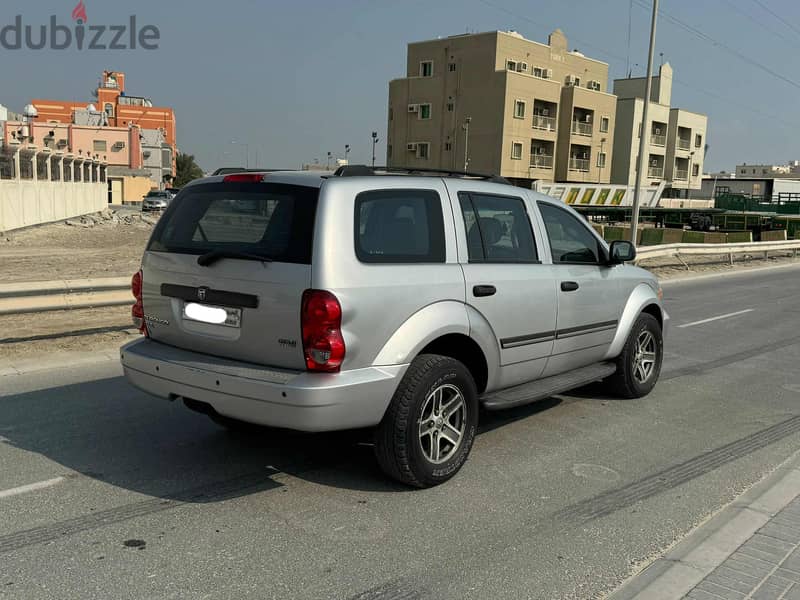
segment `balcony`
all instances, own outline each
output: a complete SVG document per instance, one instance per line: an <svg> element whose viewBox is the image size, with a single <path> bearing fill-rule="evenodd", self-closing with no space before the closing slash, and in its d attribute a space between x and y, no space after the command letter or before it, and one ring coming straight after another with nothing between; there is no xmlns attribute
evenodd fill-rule
<svg viewBox="0 0 800 600"><path fill-rule="evenodd" d="M572 133L584 136L592 137L592 124L590 123L578 121L573 121L572 126Z"/></svg>
<svg viewBox="0 0 800 600"><path fill-rule="evenodd" d="M676 169L675 171L675 175L674 179L676 180L683 181L687 181L688 179L688 169Z"/></svg>
<svg viewBox="0 0 800 600"><path fill-rule="evenodd" d="M532 125L534 129L537 129L549 131L556 131L556 118L548 116L534 115L533 118L533 123Z"/></svg>
<svg viewBox="0 0 800 600"><path fill-rule="evenodd" d="M662 179L664 170L663 167L658 167L652 166L648 168L648 177L651 178Z"/></svg>
<svg viewBox="0 0 800 600"><path fill-rule="evenodd" d="M570 157L569 162L569 171L589 172L590 164L589 159L585 159Z"/></svg>
<svg viewBox="0 0 800 600"><path fill-rule="evenodd" d="M690 150L690 140L686 139L680 139L680 137L677 144L679 150L683 150L686 151Z"/></svg>
<svg viewBox="0 0 800 600"><path fill-rule="evenodd" d="M651 145L659 146L663 147L666 146L666 135L652 134L650 140Z"/></svg>
<svg viewBox="0 0 800 600"><path fill-rule="evenodd" d="M554 162L552 155L539 154L535 154L530 156L530 167L533 168L552 169Z"/></svg>

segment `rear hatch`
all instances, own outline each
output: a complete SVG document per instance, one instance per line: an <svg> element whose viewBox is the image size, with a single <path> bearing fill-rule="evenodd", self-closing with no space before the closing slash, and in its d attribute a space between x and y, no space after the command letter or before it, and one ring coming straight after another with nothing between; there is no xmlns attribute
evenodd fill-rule
<svg viewBox="0 0 800 600"><path fill-rule="evenodd" d="M154 231L143 260L143 304L149 336L154 340L193 351L260 364L298 370L305 368L300 317L303 290L310 288L313 233L319 188L258 181L218 181L189 186L174 199Z"/></svg>

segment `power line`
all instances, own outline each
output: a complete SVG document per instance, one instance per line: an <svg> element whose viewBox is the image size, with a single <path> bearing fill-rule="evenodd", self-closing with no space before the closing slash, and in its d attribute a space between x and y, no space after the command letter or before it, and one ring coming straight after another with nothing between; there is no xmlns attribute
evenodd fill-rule
<svg viewBox="0 0 800 600"><path fill-rule="evenodd" d="M793 44L797 44L798 39L786 35L774 29L745 11L731 0L720 0L723 2L736 12L748 19L750 21L757 24L765 30L787 42Z"/></svg>
<svg viewBox="0 0 800 600"><path fill-rule="evenodd" d="M690 33L702 40L729 53L743 61L765 72L782 81L800 89L800 83L786 77L766 66L752 59L726 44L715 39L702 31L667 13L659 9L659 14L669 22ZM644 0L634 0L638 6L647 10L651 10L651 6L647 4Z"/></svg>
<svg viewBox="0 0 800 600"><path fill-rule="evenodd" d="M774 17L796 33L800 35L800 30L778 14L771 9L760 0L754 0L752 1Z"/></svg>

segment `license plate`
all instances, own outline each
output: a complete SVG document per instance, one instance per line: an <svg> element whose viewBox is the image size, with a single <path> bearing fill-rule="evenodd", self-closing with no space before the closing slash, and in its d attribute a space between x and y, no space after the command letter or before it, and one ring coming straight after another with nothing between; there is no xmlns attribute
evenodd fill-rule
<svg viewBox="0 0 800 600"><path fill-rule="evenodd" d="M206 305L197 303L185 303L183 309L183 318L187 320L235 328L240 328L242 311L240 308L232 308Z"/></svg>

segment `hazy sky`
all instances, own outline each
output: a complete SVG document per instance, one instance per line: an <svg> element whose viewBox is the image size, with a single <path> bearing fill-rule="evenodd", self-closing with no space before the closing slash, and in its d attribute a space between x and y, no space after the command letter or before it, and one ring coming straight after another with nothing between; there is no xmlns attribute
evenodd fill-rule
<svg viewBox="0 0 800 600"><path fill-rule="evenodd" d="M32 97L89 101L102 69L125 71L128 94L151 97L157 105L170 105L177 111L179 149L196 155L204 170L224 165L244 165L246 143L250 146L250 164L278 168L295 168L316 158L324 163L327 150L341 157L346 143L352 145L351 162L368 162L371 157L371 131L379 131L378 162L384 162L388 80L404 75L407 42L473 31L515 29L530 39L545 42L549 32L558 27L566 33L570 47L610 64L610 79L625 76L630 0L346 0L285 2L276 0L138 0L131 2L84 0L90 24L125 24L134 12L140 25L154 24L162 31L159 50L73 51L0 49L0 103L19 111ZM673 105L709 115L707 170L732 169L736 163L779 162L800 158L796 141L800 125L800 4L795 0L661 0L661 10L698 30L694 34L662 17L658 26L656 66L661 52L674 69ZM44 25L52 13L67 24L77 0L2 0L0 27L12 22L18 13L27 24ZM648 0L633 0L630 58L636 76L645 70L649 23Z"/></svg>

